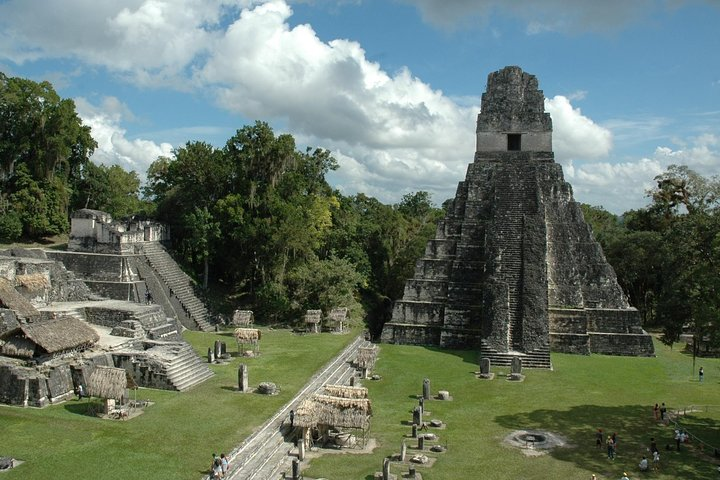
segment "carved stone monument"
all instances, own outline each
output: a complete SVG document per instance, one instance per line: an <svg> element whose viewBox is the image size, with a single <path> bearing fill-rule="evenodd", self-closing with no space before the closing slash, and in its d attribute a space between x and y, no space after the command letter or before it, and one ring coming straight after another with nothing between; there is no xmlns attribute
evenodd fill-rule
<svg viewBox="0 0 720 480"><path fill-rule="evenodd" d="M239 391L244 393L249 391L249 387L248 368L247 364L240 364L238 367L238 385Z"/></svg>
<svg viewBox="0 0 720 480"><path fill-rule="evenodd" d="M522 355L526 367L550 368L550 349L561 352L653 356L654 350L651 337L641 329L638 311L631 307L573 197L571 186L564 180L561 166L554 161L551 117L544 110L544 96L535 77L512 65L490 74L477 121L475 159L468 167L466 179L459 183L455 197L436 230L436 238L428 242L424 256L416 264L415 277L407 281L403 298L395 303L391 321L384 325L381 340L390 343L433 345L458 348L476 348L496 365L509 365L512 357Z"/></svg>
<svg viewBox="0 0 720 480"><path fill-rule="evenodd" d="M422 425L423 421L422 422L423 415L421 407L418 406L414 408L413 413L413 424L416 425Z"/></svg>
<svg viewBox="0 0 720 480"><path fill-rule="evenodd" d="M426 377L423 382L423 392L422 396L424 400L429 400L431 397L430 380Z"/></svg>

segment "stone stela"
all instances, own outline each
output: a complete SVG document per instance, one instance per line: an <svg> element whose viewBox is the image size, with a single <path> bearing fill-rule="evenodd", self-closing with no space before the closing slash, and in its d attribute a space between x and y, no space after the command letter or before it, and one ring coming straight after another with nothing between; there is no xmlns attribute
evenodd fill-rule
<svg viewBox="0 0 720 480"><path fill-rule="evenodd" d="M561 166L555 162L552 146L552 119L544 110L544 95L535 76L524 72L515 65L490 73L477 120L475 156L443 220L438 223L436 237L427 243L424 256L417 261L414 277L406 282L403 298L395 303L391 320L383 328L381 340L386 343L429 345L454 348L476 348L495 365L509 366L513 357L521 356L527 368L551 368L550 350L567 353L654 356L652 337L642 330L638 311L631 307L573 195L571 185L564 180Z"/></svg>

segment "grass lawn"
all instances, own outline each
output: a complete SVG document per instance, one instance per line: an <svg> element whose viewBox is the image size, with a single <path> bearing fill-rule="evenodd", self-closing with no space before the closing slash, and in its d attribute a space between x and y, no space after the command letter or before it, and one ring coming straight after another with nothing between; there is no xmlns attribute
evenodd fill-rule
<svg viewBox="0 0 720 480"><path fill-rule="evenodd" d="M147 389L138 390L138 399L148 399L155 403L141 415L128 421L110 421L85 415L87 402L75 400L41 409L0 406L0 456L10 456L27 462L14 470L0 473L2 480L63 479L86 477L104 479L199 479L209 466L212 453L229 452L292 397L316 371L350 342L356 335L294 335L288 330L263 330L260 357L241 360L249 366L250 387L265 381L275 382L282 391L277 397L236 393L239 358L234 358L229 365L211 365L216 375L202 384L184 393ZM185 336L202 356L217 338L226 342L231 353L237 350L231 333L210 333L186 332Z"/></svg>
<svg viewBox="0 0 720 480"><path fill-rule="evenodd" d="M454 398L451 402L426 401L427 419L438 418L447 423L447 429L436 431L448 451L439 455L432 469L418 467L425 480L469 478L515 479L589 479L592 472L600 479L618 479L626 470L632 479L718 479L712 458L699 451L696 444L685 446L680 453L663 450L667 443L673 444L673 429L653 422L652 405L663 401L671 409L702 406L682 419L684 427L710 444L720 447L720 435L716 426L720 413L720 359L697 360L706 371L703 385L692 373L692 358L656 342L658 358L552 355L554 371L527 370L525 382L511 383L501 377L487 382L473 377L477 367L475 352L382 344L376 370L384 379L364 382L369 387L374 413L370 434L379 444L374 452L367 455L327 455L313 460L304 475L334 479L370 479L381 467L383 457L399 452L403 435L410 433L411 412L425 377L430 378L432 391L448 390ZM66 478L85 476L106 479L149 478L198 480L209 464L210 454L230 451L291 397L319 367L351 341L354 335L293 335L287 330L263 331L260 358L242 360L249 365L250 385L273 380L283 389L276 397L236 393L238 357L227 366L212 366L217 375L189 392L179 393L141 389L138 397L156 402L142 415L129 421L107 421L83 415L86 403L74 401L44 409L0 408L0 454L28 461L16 470L0 474L0 480ZM516 429L540 429L564 436L571 446L550 451L547 455L530 457L502 443L503 438ZM637 465L654 435L661 449L661 472L640 474ZM232 337L228 334L188 332L185 336L203 356L216 338L227 342L231 352L236 351ZM618 433L618 458L609 462L604 449L595 449L595 429ZM395 467L391 471L397 475L405 471ZM497 374L508 369L494 368Z"/></svg>
<svg viewBox="0 0 720 480"><path fill-rule="evenodd" d="M382 345L376 371L384 380L366 382L373 404L372 435L380 444L372 455L327 455L313 461L306 474L311 477L371 479L373 472L380 471L384 456L399 453L403 435L410 433L410 427L401 423L412 419L411 411L417 404L416 395L421 393L423 378L430 378L433 392L448 390L453 397L451 402L426 401L427 419L438 418L447 423L447 429L435 431L440 435L440 443L448 445L448 452L429 455L438 457L432 469L417 467L425 480L439 480L464 478L521 479L589 479L593 472L601 479L619 479L626 470L631 478L679 479L717 479L719 475L711 457L700 452L695 444L684 447L680 453L663 450L667 443L674 445L674 428L655 424L651 406L664 401L670 410L695 405L713 405L688 416L683 423L689 431L714 446L720 447L720 436L715 419L720 417L720 359L699 359L697 365L705 368L705 382L701 385L692 373L692 359L657 342L658 358L641 358L552 354L554 371L526 370L525 382L513 383L497 377L491 381L475 379L473 373L478 370L475 353L406 346ZM552 450L546 455L529 457L501 442L509 433L521 429L540 429L563 435L571 446ZM660 472L640 473L637 466L651 439L655 437L661 450ZM607 460L606 449L596 449L594 434L597 428L618 434L618 455L614 461ZM408 470L397 467L390 472L398 475ZM507 368L492 368L496 372L509 373ZM416 441L408 438L408 446L416 446Z"/></svg>

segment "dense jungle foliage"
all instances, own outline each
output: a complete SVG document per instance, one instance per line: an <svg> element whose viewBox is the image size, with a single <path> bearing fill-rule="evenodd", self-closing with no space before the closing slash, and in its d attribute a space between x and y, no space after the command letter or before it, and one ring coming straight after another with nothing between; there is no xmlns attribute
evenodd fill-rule
<svg viewBox="0 0 720 480"><path fill-rule="evenodd" d="M0 73L0 241L29 240L68 231L69 212L85 207L106 211L115 217L149 216L170 224L175 257L204 288L223 292L226 306L250 308L265 323L291 322L309 308L349 307L352 318L365 320L372 333L377 334L390 316L393 301L402 296L404 286L443 212L425 191L405 195L399 203L391 206L363 194L346 196L329 186L325 174L339 167L329 151L320 148L299 151L291 134L278 135L263 121L241 128L220 148L194 140L175 150L172 158L160 157L151 164L144 187L137 172L127 172L117 166L96 165L88 159L98 144L76 114L73 100L60 98L49 83L8 77ZM616 216L600 208L584 205L584 212L633 305L641 311L646 326L660 328L669 344L686 330L716 346L720 341L717 318L720 305L720 253L719 178L704 178L685 166L672 166L656 178L648 207Z"/></svg>

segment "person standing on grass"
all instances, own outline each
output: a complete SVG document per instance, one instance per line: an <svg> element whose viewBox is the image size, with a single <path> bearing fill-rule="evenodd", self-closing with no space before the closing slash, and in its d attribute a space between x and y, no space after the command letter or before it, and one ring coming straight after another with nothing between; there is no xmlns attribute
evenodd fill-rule
<svg viewBox="0 0 720 480"><path fill-rule="evenodd" d="M659 450L658 452L657 450L653 452L653 469L654 471L658 471L659 469L659 465L660 459Z"/></svg>
<svg viewBox="0 0 720 480"><path fill-rule="evenodd" d="M661 404L660 411L660 417L663 422L665 422L667 414L667 409L664 402Z"/></svg>
<svg viewBox="0 0 720 480"><path fill-rule="evenodd" d="M699 369L699 382L703 383L704 371L704 370L702 366Z"/></svg>
<svg viewBox="0 0 720 480"><path fill-rule="evenodd" d="M656 403L654 406L653 410L654 418L656 422L659 420L659 405Z"/></svg>
<svg viewBox="0 0 720 480"><path fill-rule="evenodd" d="M625 472L624 471L623 475L620 480L630 480L627 473Z"/></svg>
<svg viewBox="0 0 720 480"><path fill-rule="evenodd" d="M615 452L614 443L612 436L608 435L607 438L606 445L607 443L607 453L608 459L614 460L615 456Z"/></svg>
<svg viewBox="0 0 720 480"><path fill-rule="evenodd" d="M598 428L596 434L596 448L600 449L602 447L603 439L603 432L601 428Z"/></svg>

